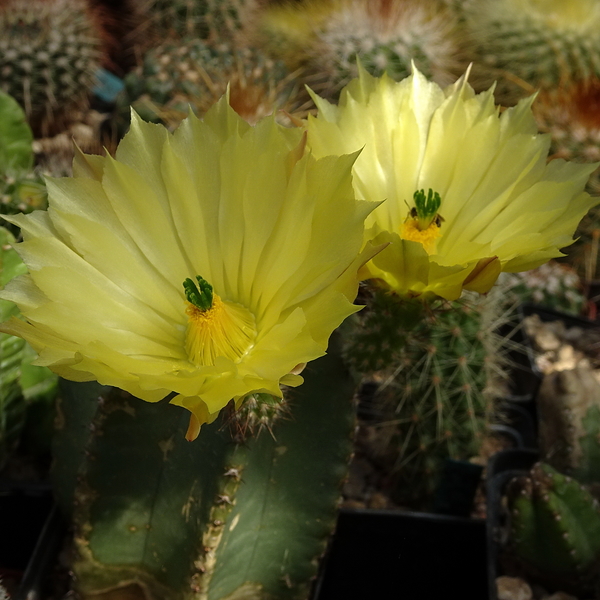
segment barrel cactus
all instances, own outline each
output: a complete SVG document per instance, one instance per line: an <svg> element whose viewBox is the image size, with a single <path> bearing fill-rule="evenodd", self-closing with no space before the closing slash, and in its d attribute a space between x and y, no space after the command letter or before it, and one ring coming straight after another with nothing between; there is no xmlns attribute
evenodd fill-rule
<svg viewBox="0 0 600 600"><path fill-rule="evenodd" d="M53 122L61 117L68 118L69 112L86 107L88 99L95 84L95 75L102 62L102 33L97 16L85 0L9 0L0 6L0 88L15 98L22 106L31 122L44 133L53 128Z"/></svg>

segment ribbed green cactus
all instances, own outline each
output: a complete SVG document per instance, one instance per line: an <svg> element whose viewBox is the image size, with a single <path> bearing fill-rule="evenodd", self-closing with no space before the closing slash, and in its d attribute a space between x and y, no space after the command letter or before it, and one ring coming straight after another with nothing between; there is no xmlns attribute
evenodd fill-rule
<svg viewBox="0 0 600 600"><path fill-rule="evenodd" d="M520 92L529 91L533 88L556 88L581 81L592 80L600 75L600 5L594 0L580 0L576 2L567 2L563 0L482 0L478 2L465 2L462 7L467 13L466 29L473 42L475 61L487 74L490 81L505 76L504 81L521 81ZM519 90L518 84L513 90Z"/></svg>
<svg viewBox="0 0 600 600"><path fill-rule="evenodd" d="M120 114L128 122L130 104L144 119L156 122L160 121L174 128L186 116L190 107L201 116L229 88L231 106L242 116L252 123L280 108L284 107L295 91L291 76L281 61L272 60L259 51L250 49L236 50L211 47L198 39L175 43L169 42L147 52L142 65L125 78L125 89L119 100Z"/></svg>
<svg viewBox="0 0 600 600"><path fill-rule="evenodd" d="M187 443L184 438L189 414L179 408L165 403L149 404L95 384L64 383L55 446L54 484L61 506L74 517L77 557L73 566L79 593L85 598L98 591L130 586L143 589L146 598L165 600L173 598L222 599L305 598L335 519L335 509L352 447L354 385L336 350L305 368L305 384L289 393L289 413L274 422L258 437L235 443L238 427L231 415L204 428L196 441Z"/></svg>
<svg viewBox="0 0 600 600"><path fill-rule="evenodd" d="M465 459L477 454L489 421L494 398L502 394L505 361L502 349L502 339L494 332L499 324L500 295L495 290L486 297L470 297L454 303L442 303L427 309L417 301L403 301L385 292L376 291L366 309L355 317L353 328L347 331L346 354L351 364L376 386L374 411L380 415L378 457L394 474L397 489L395 501L419 508L429 498L435 484L435 476L444 458Z"/></svg>
<svg viewBox="0 0 600 600"><path fill-rule="evenodd" d="M527 477L519 477L511 482L507 491L510 514L511 545L517 557L546 580L558 585L567 585L571 588L587 588L591 591L597 585L600 566L600 509L596 500L577 481L563 475L545 463L537 463Z"/></svg>
<svg viewBox="0 0 600 600"><path fill-rule="evenodd" d="M439 1L421 2L410 0L402 2L392 2L388 0L350 0L337 2L335 10L322 20L317 31L317 42L313 51L313 70L342 85L357 75L357 59L371 75L379 76L386 72L395 80L403 79L411 73L411 61L425 75L444 85L454 80L463 67L460 61L461 43L454 14Z"/></svg>
<svg viewBox="0 0 600 600"><path fill-rule="evenodd" d="M101 37L88 4L85 0L9 0L0 4L0 88L15 98L25 110L31 122L46 130L58 114L65 116L69 111L86 106L91 90L95 84L95 73L100 65L101 53Z"/></svg>
<svg viewBox="0 0 600 600"><path fill-rule="evenodd" d="M214 41L222 40L231 41L231 37L241 30L247 21L253 17L260 5L260 0L149 0L148 5L148 13L154 25L160 33L181 36L187 36Z"/></svg>

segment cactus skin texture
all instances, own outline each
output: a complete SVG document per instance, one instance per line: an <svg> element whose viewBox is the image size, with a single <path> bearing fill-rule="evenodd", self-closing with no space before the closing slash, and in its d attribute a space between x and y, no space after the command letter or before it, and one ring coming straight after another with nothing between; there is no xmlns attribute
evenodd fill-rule
<svg viewBox="0 0 600 600"><path fill-rule="evenodd" d="M503 393L501 377L505 377L501 338L495 334L499 297L495 291L484 297L470 297L454 303L441 302L428 308L418 301L401 300L381 291L376 291L367 308L356 316L348 333L345 352L350 364L376 386L373 412L377 415L378 443L374 445L374 460L391 471L396 487L394 502L420 509L430 500L435 483L435 477L445 458L467 459L477 454L489 421L495 398Z"/></svg>
<svg viewBox="0 0 600 600"><path fill-rule="evenodd" d="M517 478L510 482L507 492L511 521L511 545L516 556L527 566L547 582L572 589L591 590L598 586L598 576L600 565L600 509L597 502L579 482L563 475L545 463L536 463L528 476Z"/></svg>
<svg viewBox="0 0 600 600"><path fill-rule="evenodd" d="M161 600L179 599L218 600L222 598L276 599L307 598L317 565L335 521L335 510L352 447L354 383L336 350L306 367L304 384L289 394L289 416L279 419L258 437L235 444L226 422L204 426L198 439L191 443L184 440L188 414L179 408L165 403L150 404L96 384L63 383L54 453L55 461L53 477L59 503L73 517L77 555L73 566L76 588L83 599L100 592L134 586L141 598Z"/></svg>
<svg viewBox="0 0 600 600"><path fill-rule="evenodd" d="M0 7L0 88L15 98L24 109L30 121L45 133L59 114L66 119L69 112L86 107L90 93L95 83L95 74L100 65L102 42L97 23L85 0L9 0Z"/></svg>

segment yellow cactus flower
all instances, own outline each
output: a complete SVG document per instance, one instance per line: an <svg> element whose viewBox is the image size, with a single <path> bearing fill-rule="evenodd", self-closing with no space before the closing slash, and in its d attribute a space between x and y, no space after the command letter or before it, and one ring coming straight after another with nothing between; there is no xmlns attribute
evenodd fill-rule
<svg viewBox="0 0 600 600"><path fill-rule="evenodd" d="M305 135L300 129L283 129L270 117L251 128L222 100L200 121L191 114L174 133L133 116L131 130L120 144L115 158L77 155L72 178L48 179L49 210L6 218L22 228L24 241L15 247L30 271L8 284L0 297L16 303L25 319L12 319L0 326L1 331L25 338L39 354L38 362L70 380L98 382L119 387L144 400L156 402L175 392L171 402L192 411L187 439L194 439L202 423L211 421L228 402L258 391L281 396L280 384L295 386L303 381L298 374L303 364L324 354L331 331L359 308L353 304L358 284L357 272L373 252L362 252L364 221L373 205L355 200L350 175L355 156L330 157L318 160L305 151Z"/></svg>
<svg viewBox="0 0 600 600"><path fill-rule="evenodd" d="M476 95L464 77L444 90L417 71L399 83L386 76L374 78L361 69L360 75L343 89L338 107L314 95L320 113L308 121L308 144L315 156L337 155L363 149L354 165L354 186L358 198L374 201L386 200L367 218L367 240L392 243L366 266L364 275L403 296L439 296L453 301L466 289L484 293L492 287L501 271L515 272L531 269L562 253L558 250L570 244L578 222L595 202L582 190L595 165L572 164L559 159L546 163L550 138L538 133L531 111L531 98L499 114L491 90Z"/></svg>

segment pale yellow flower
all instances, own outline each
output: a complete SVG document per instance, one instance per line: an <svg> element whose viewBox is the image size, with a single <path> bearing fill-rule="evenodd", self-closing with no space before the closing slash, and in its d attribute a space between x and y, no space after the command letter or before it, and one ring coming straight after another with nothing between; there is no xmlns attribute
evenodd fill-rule
<svg viewBox="0 0 600 600"><path fill-rule="evenodd" d="M356 156L331 157L317 160L304 150L303 131L282 128L269 117L253 128L238 117L223 98L201 121L191 115L174 134L135 117L114 158L79 155L74 162L74 178L48 179L49 210L8 218L23 229L24 242L15 246L30 272L10 283L0 296L17 303L25 320L10 319L0 330L25 338L40 354L36 364L45 365L67 379L115 385L146 401L155 402L175 391L171 402L192 411L188 438L196 437L201 423L212 420L231 398L238 400L255 391L281 396L280 384L299 385L301 365L324 354L331 331L358 308L352 304L358 286L357 271L371 254L359 255L363 242L364 220L373 205L355 200L351 183L351 168Z"/></svg>
<svg viewBox="0 0 600 600"><path fill-rule="evenodd" d="M569 245L578 222L595 202L583 190L588 177L597 165L583 165L554 160L546 164L550 137L538 134L528 100L499 114L491 90L476 95L464 77L445 90L427 80L418 71L398 84L386 76L374 78L364 71L342 91L338 107L314 95L320 113L308 121L308 144L316 156L337 155L362 149L354 167L354 186L358 198L374 201L386 200L367 218L367 240L392 243L367 265L364 275L404 296L439 296L451 300L458 298L464 288L484 293L492 287L500 271L526 271L562 254L559 249ZM425 203L418 211L417 198ZM431 190L431 204L425 206ZM439 207L433 199L439 195Z"/></svg>

